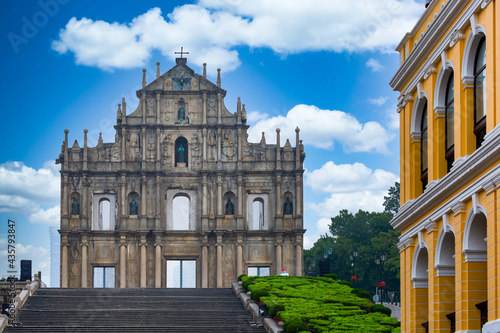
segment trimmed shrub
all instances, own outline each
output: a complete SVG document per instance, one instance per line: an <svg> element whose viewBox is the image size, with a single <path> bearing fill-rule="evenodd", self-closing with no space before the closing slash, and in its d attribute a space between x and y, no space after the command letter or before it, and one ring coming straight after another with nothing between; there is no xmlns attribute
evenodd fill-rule
<svg viewBox="0 0 500 333"><path fill-rule="evenodd" d="M338 280L338 275L336 274L325 274L324 277L330 278L336 281Z"/></svg>
<svg viewBox="0 0 500 333"><path fill-rule="evenodd" d="M285 322L284 331L286 333L294 333L308 330L308 326L303 322L298 320L293 320L289 322Z"/></svg>
<svg viewBox="0 0 500 333"><path fill-rule="evenodd" d="M285 306L283 304L269 303L267 305L269 317L273 318L278 315L279 310L280 311L284 311L285 310Z"/></svg>
<svg viewBox="0 0 500 333"><path fill-rule="evenodd" d="M254 291L252 291L251 295L251 299L255 301L256 302L260 302L260 298L263 297L268 296L270 295L268 291L266 290L258 289Z"/></svg>
<svg viewBox="0 0 500 333"><path fill-rule="evenodd" d="M381 304L375 304L370 306L370 311L373 312L380 312L387 315L387 316L391 316L392 311L391 309L386 307Z"/></svg>
<svg viewBox="0 0 500 333"><path fill-rule="evenodd" d="M356 295L356 296L370 300L371 300L371 294L365 290L361 289L353 289L352 288L351 293Z"/></svg>
<svg viewBox="0 0 500 333"><path fill-rule="evenodd" d="M244 274L240 274L242 275L239 275L237 279L238 281L242 281L242 278L248 275Z"/></svg>
<svg viewBox="0 0 500 333"><path fill-rule="evenodd" d="M345 285L349 286L350 288L352 284L351 282L340 280L342 281L338 281L338 284Z"/></svg>

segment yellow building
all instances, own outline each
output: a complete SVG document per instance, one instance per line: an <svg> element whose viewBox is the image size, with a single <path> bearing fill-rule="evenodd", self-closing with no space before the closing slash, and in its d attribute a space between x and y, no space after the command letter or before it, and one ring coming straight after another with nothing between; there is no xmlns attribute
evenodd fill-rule
<svg viewBox="0 0 500 333"><path fill-rule="evenodd" d="M500 42L500 28L495 19L500 16L500 6L495 0L433 0L411 32L406 35L397 47L400 57L400 66L390 84L393 89L400 92L398 110L400 114L401 186L401 209L391 223L395 229L401 230L400 244L401 264L401 297L402 303L401 332L500 332L500 111L500 53L497 47Z"/></svg>

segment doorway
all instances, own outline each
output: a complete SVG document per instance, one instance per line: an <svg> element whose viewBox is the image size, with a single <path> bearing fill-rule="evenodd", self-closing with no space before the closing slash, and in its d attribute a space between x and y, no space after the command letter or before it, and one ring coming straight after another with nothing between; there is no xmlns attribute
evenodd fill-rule
<svg viewBox="0 0 500 333"><path fill-rule="evenodd" d="M196 260L167 260L167 282L166 284L167 288L196 288Z"/></svg>

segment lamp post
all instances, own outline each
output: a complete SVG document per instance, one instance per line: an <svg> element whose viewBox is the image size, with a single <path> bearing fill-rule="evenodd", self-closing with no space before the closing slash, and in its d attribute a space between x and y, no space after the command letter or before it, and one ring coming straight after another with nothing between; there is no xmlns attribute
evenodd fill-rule
<svg viewBox="0 0 500 333"><path fill-rule="evenodd" d="M355 247L354 250L350 252L349 257L349 258L351 262L352 270L351 282L354 284L355 280L356 282L355 265L355 260L359 253L357 249Z"/></svg>
<svg viewBox="0 0 500 333"><path fill-rule="evenodd" d="M320 276L323 276L330 273L330 257L333 252L333 251L332 247L329 247L328 249L324 251L323 255L323 259L320 259L319 261L320 267Z"/></svg>
<svg viewBox="0 0 500 333"><path fill-rule="evenodd" d="M384 265L387 260L387 253L384 251L380 252L375 258L375 262L378 267L379 265L380 270L380 274L381 282L383 281ZM377 285L377 291L380 290L380 301L382 305L382 292L381 288L384 286L382 286L379 288Z"/></svg>

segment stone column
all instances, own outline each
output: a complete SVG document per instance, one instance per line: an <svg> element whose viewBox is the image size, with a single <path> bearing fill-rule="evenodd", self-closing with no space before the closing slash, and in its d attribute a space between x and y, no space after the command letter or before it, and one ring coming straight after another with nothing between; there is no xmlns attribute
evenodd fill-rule
<svg viewBox="0 0 500 333"><path fill-rule="evenodd" d="M217 130L217 167L219 170L222 166L221 161L222 156L221 151L221 130L219 127Z"/></svg>
<svg viewBox="0 0 500 333"><path fill-rule="evenodd" d="M216 211L217 217L221 217L223 215L222 212L222 204L223 206L222 199L222 177L223 176L219 175L217 177L217 197L216 204L217 206Z"/></svg>
<svg viewBox="0 0 500 333"><path fill-rule="evenodd" d="M217 123L220 124L221 124L222 105L222 97L220 93L218 93L217 97L218 101L217 108Z"/></svg>
<svg viewBox="0 0 500 333"><path fill-rule="evenodd" d="M122 207L121 211L122 217L127 216L128 216L127 212L127 208L126 210L128 203L127 204L126 189L126 176L123 174L121 177L120 181L121 185L121 209Z"/></svg>
<svg viewBox="0 0 500 333"><path fill-rule="evenodd" d="M302 275L302 258L303 254L302 247L300 244L296 244L296 270L295 275L300 276Z"/></svg>
<svg viewBox="0 0 500 333"><path fill-rule="evenodd" d="M66 217L67 217L69 213L68 210L68 188L69 182L68 177L69 176L65 175L63 177L63 191L62 210L62 215Z"/></svg>
<svg viewBox="0 0 500 333"><path fill-rule="evenodd" d="M144 128L142 128L142 137L141 141L142 149L142 162L141 168L145 168L146 156L146 129Z"/></svg>
<svg viewBox="0 0 500 333"><path fill-rule="evenodd" d="M155 256L155 288L161 288L161 280L162 254L162 250L161 243L157 242L155 245L155 251L156 249Z"/></svg>
<svg viewBox="0 0 500 333"><path fill-rule="evenodd" d="M217 288L222 288L223 286L223 270L222 266L223 262L222 258L223 252L222 244L217 244Z"/></svg>
<svg viewBox="0 0 500 333"><path fill-rule="evenodd" d="M243 199L243 177L242 175L238 175L237 184L238 188L237 207L237 229L240 230L245 230L243 214L244 216Z"/></svg>
<svg viewBox="0 0 500 333"><path fill-rule="evenodd" d="M207 123L206 114L207 116L207 94L205 93L203 93L202 114L202 123L205 124Z"/></svg>
<svg viewBox="0 0 500 333"><path fill-rule="evenodd" d="M203 128L202 135L202 143L203 141L202 150L202 154L203 162L206 162L207 158L207 129L205 128Z"/></svg>
<svg viewBox="0 0 500 333"><path fill-rule="evenodd" d="M160 142L161 138L161 133L159 128L157 128L156 133L156 170L160 170L161 166L161 152L160 148L161 144Z"/></svg>
<svg viewBox="0 0 500 333"><path fill-rule="evenodd" d="M82 219L82 229L87 230L91 229L89 225L88 210L88 185L87 178L84 174L82 181L82 200L81 204L80 215Z"/></svg>
<svg viewBox="0 0 500 333"><path fill-rule="evenodd" d="M276 244L276 271L275 275L276 275L280 274L282 269L283 269L282 262L282 245L280 244Z"/></svg>
<svg viewBox="0 0 500 333"><path fill-rule="evenodd" d="M237 148L237 168L238 170L242 169L242 139L243 141L242 134L242 129L240 128L238 128L237 133L237 138L238 136L237 143L238 147Z"/></svg>
<svg viewBox="0 0 500 333"><path fill-rule="evenodd" d="M145 124L146 124L146 115L147 107L146 103L147 103L146 93L144 91L141 98L142 106L142 123ZM143 88L145 85L145 81L143 81ZM143 142L144 144L144 141Z"/></svg>
<svg viewBox="0 0 500 333"><path fill-rule="evenodd" d="M126 245L123 241L120 245L120 288L126 288L126 249L127 249Z"/></svg>
<svg viewBox="0 0 500 333"><path fill-rule="evenodd" d="M302 201L301 196L302 192L301 183L301 176L298 174L297 173L295 181L296 185L296 206L295 210L296 216L302 216L302 209L301 205Z"/></svg>
<svg viewBox="0 0 500 333"><path fill-rule="evenodd" d="M68 277L68 247L69 247L68 242L68 236L63 234L61 242L62 247L61 260L61 288L68 288L69 284Z"/></svg>
<svg viewBox="0 0 500 333"><path fill-rule="evenodd" d="M276 130L277 141L276 146L276 169L279 170L281 169L281 157L280 138L280 130L278 127Z"/></svg>
<svg viewBox="0 0 500 333"><path fill-rule="evenodd" d="M155 214L155 229L157 230L161 230L161 194L160 196L161 190L161 179L159 175L157 175L156 178L156 206L154 214Z"/></svg>
<svg viewBox="0 0 500 333"><path fill-rule="evenodd" d="M88 247L86 243L81 244L81 254L82 252L81 259L81 287L83 288L87 288L88 286L88 279L87 275L88 269Z"/></svg>
<svg viewBox="0 0 500 333"><path fill-rule="evenodd" d="M159 124L160 122L160 115L161 99L161 94L159 93L157 93L156 97L157 101L156 114L156 123Z"/></svg>
<svg viewBox="0 0 500 333"><path fill-rule="evenodd" d="M208 182L207 175L205 172L202 176L202 230L208 230Z"/></svg>
<svg viewBox="0 0 500 333"><path fill-rule="evenodd" d="M203 244L202 247L202 288L208 288L208 246L207 244Z"/></svg>
<svg viewBox="0 0 500 333"><path fill-rule="evenodd" d="M140 220L140 226L141 230L145 230L146 228L147 207L147 180L146 176L143 176L141 180L141 203L140 212L139 212L141 217Z"/></svg>
<svg viewBox="0 0 500 333"><path fill-rule="evenodd" d="M243 248L242 244L238 244L237 247L237 276L240 276L242 273L243 275Z"/></svg>
<svg viewBox="0 0 500 333"><path fill-rule="evenodd" d="M126 129L124 128L122 128L121 143L121 169L124 170L126 169Z"/></svg>
<svg viewBox="0 0 500 333"><path fill-rule="evenodd" d="M147 262L146 251L145 236L141 236L142 240L140 241L142 242L141 247L141 257L140 262L141 260L140 269L140 287L143 288L147 288L146 277Z"/></svg>

